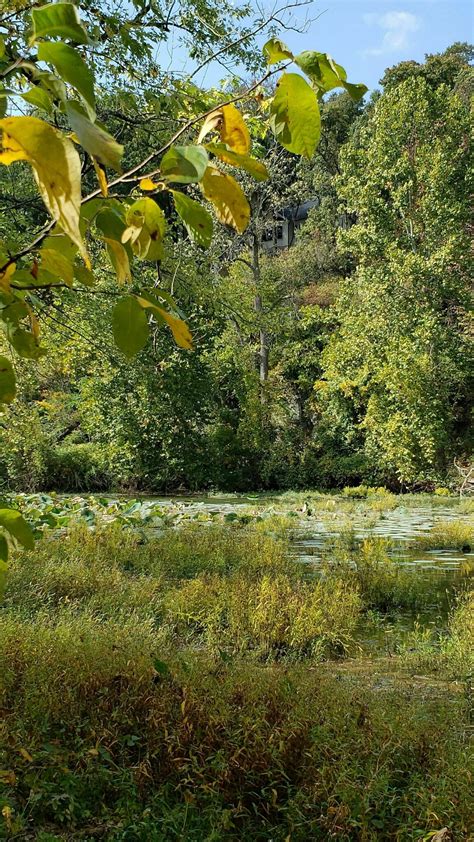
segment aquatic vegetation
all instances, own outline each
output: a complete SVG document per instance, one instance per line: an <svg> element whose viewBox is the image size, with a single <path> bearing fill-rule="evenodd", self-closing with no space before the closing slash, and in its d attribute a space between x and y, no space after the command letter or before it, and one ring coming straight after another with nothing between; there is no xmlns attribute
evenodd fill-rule
<svg viewBox="0 0 474 842"><path fill-rule="evenodd" d="M432 550L439 549L456 549L468 553L474 550L474 524L461 521L451 521L449 522L441 522L434 525L428 534L419 536L412 542L412 546L418 549Z"/></svg>
<svg viewBox="0 0 474 842"><path fill-rule="evenodd" d="M367 838L422 838L443 824L462 839L469 824L470 795L465 697L409 691L394 677L380 689L377 681L344 671L345 665L357 664L358 634L363 614L384 628L382 609L422 601L413 589L420 578L410 573L410 585L388 553L391 544L377 537L361 541L349 525L331 540L322 579L310 565L299 564L291 554L286 519L273 514L253 522L184 519L169 528L145 530L98 518L92 528L83 519L67 528L47 530L32 552L14 552L0 615L0 709L0 791L19 840L42 826L58 840L73 829L79 839L95 834L111 840L184 838L200 842L206 838L298 840L356 839L362 826ZM443 646L420 626L416 652L391 657L392 668L425 669L436 675L466 675L473 641L466 631L473 604L459 601ZM141 516L123 507L127 518ZM0 839L7 832L0 820Z"/></svg>
<svg viewBox="0 0 474 842"><path fill-rule="evenodd" d="M384 612L400 608L420 608L445 598L444 590L440 585L439 577L423 575L403 565L405 564L389 553L393 548L391 542L384 538L374 537L358 540L354 531L350 529L327 543L324 553L323 568L326 577L339 576L357 588L367 610L377 609Z"/></svg>
<svg viewBox="0 0 474 842"><path fill-rule="evenodd" d="M460 594L450 616L447 633L440 635L431 630L416 628L414 632L406 638L402 650L404 663L412 669L436 672L442 671L443 674L453 678L463 679L471 684L474 673L474 590Z"/></svg>

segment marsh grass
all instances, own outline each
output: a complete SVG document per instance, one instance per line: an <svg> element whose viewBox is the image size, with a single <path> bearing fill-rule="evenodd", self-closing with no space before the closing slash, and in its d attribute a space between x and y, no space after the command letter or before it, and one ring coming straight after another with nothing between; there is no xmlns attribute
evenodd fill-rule
<svg viewBox="0 0 474 842"><path fill-rule="evenodd" d="M323 571L327 578L338 576L358 590L366 610L376 610L386 612L396 609L421 609L432 603L445 599L445 587L438 578L429 573L424 575L405 566L403 562L388 553L394 547L388 539L375 537L358 540L353 529L348 528L338 536L327 541L323 558Z"/></svg>
<svg viewBox="0 0 474 842"><path fill-rule="evenodd" d="M0 618L0 838L5 840L147 842L242 840L304 842L311 840L419 840L447 825L454 840L468 838L472 803L466 698L459 694L422 695L396 685L363 684L335 671L343 661L321 663L322 659L341 658L350 647L362 612L404 593L382 542L360 544L349 530L333 549L333 567L318 581L290 558L285 521L186 525L149 539L114 526L92 531L78 526L57 537L39 540L34 551L18 553L13 559ZM463 666L471 643L466 634L472 605L460 602L451 624L443 670L458 659Z"/></svg>
<svg viewBox="0 0 474 842"><path fill-rule="evenodd" d="M300 666L267 668L238 662L227 664L204 653L169 656L167 672L153 670L153 634L137 625L124 627L122 636L113 621L85 623L60 619L56 625L40 617L35 625L7 622L2 657L2 766L6 771L2 802L12 810L14 838L26 839L44 829L59 839L156 840L286 840L338 840L418 839L446 824L458 840L468 833L471 795L463 700L420 700L401 689L378 693ZM0 837L9 838L4 824Z"/></svg>
<svg viewBox="0 0 474 842"><path fill-rule="evenodd" d="M474 550L474 524L461 521L449 521L435 524L427 534L418 537L410 543L413 548L425 550L448 549L452 549L462 551L468 553Z"/></svg>
<svg viewBox="0 0 474 842"><path fill-rule="evenodd" d="M418 628L406 638L403 647L403 661L412 669L441 673L452 678L463 679L472 683L474 676L474 590L470 590L459 595L450 615L447 632L440 635L430 630Z"/></svg>

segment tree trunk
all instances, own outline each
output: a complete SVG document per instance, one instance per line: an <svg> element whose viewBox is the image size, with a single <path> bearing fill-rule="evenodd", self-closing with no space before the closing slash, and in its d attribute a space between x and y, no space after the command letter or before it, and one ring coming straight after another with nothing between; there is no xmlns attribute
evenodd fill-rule
<svg viewBox="0 0 474 842"><path fill-rule="evenodd" d="M253 259L252 266L256 291L254 306L255 311L258 316L260 321L263 314L263 307L260 292L260 283L259 240L256 231L253 238ZM261 385L268 380L269 360L269 336L260 325L259 334L259 340L260 344L259 353L259 373Z"/></svg>

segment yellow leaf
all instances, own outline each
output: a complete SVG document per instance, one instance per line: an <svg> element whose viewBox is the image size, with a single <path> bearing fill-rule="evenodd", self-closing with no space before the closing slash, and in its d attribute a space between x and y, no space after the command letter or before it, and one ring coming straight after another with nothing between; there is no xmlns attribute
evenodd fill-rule
<svg viewBox="0 0 474 842"><path fill-rule="evenodd" d="M12 828L12 815L13 811L12 808L7 805L3 807L2 811L2 815L4 818L7 826L7 830L10 831Z"/></svg>
<svg viewBox="0 0 474 842"><path fill-rule="evenodd" d="M91 155L93 164L97 177L100 189L103 196L106 197L108 196L108 186L106 174L103 168L99 164L95 157Z"/></svg>
<svg viewBox="0 0 474 842"><path fill-rule="evenodd" d="M144 298L137 296L138 303L144 308L148 308L161 320L165 321L171 329L175 342L181 347L188 350L192 350L193 346L192 336L185 322L162 308Z"/></svg>
<svg viewBox="0 0 474 842"><path fill-rule="evenodd" d="M5 785L14 786L16 782L16 776L14 770L0 770L0 783Z"/></svg>
<svg viewBox="0 0 474 842"><path fill-rule="evenodd" d="M216 110L209 115L205 120L198 137L197 143L200 144L205 137L212 131L216 130L220 126L222 119L222 110Z"/></svg>
<svg viewBox="0 0 474 842"><path fill-rule="evenodd" d="M32 309L29 305L24 303L28 310L28 317L30 322L31 332L33 335L34 339L38 341L40 332L39 323L37 318ZM22 749L19 751L21 752L24 750Z"/></svg>
<svg viewBox="0 0 474 842"><path fill-rule="evenodd" d="M127 282L131 283L131 273L128 255L122 244L116 240L104 237L110 259L117 275L117 279L120 284Z"/></svg>
<svg viewBox="0 0 474 842"><path fill-rule="evenodd" d="M242 116L238 109L233 105L227 105L222 107L221 141L225 143L235 152L239 154L245 155L249 153L251 144L249 132L246 126Z"/></svg>
<svg viewBox="0 0 474 842"><path fill-rule="evenodd" d="M240 186L232 176L223 173L213 166L209 166L201 182L201 188L206 199L212 202L219 220L223 223L232 226L241 234L247 228L250 217L250 206Z"/></svg>
<svg viewBox="0 0 474 842"><path fill-rule="evenodd" d="M173 316L164 310L161 310L161 315L171 329L175 342L181 347L185 349L191 350L193 346L192 336L185 322L178 318Z"/></svg>
<svg viewBox="0 0 474 842"><path fill-rule="evenodd" d="M79 221L81 201L81 165L79 156L72 143L60 132L39 118L23 117L6 117L0 121L0 129L3 133L2 142L3 150L0 154L0 162L9 165L14 161L25 160L31 164L43 201L54 220L59 221L63 230L78 247L86 265L91 266L79 227Z"/></svg>
<svg viewBox="0 0 474 842"><path fill-rule="evenodd" d="M139 185L140 189L146 191L150 191L154 190L158 188L158 183L156 183L150 178L143 178L139 183Z"/></svg>
<svg viewBox="0 0 474 842"><path fill-rule="evenodd" d="M2 274L0 274L0 289L6 292L10 292L10 279L14 273L16 269L16 264L14 263L8 266Z"/></svg>
<svg viewBox="0 0 474 842"><path fill-rule="evenodd" d="M22 757L29 762L33 762L33 758L31 755L26 749L20 747L19 752Z"/></svg>

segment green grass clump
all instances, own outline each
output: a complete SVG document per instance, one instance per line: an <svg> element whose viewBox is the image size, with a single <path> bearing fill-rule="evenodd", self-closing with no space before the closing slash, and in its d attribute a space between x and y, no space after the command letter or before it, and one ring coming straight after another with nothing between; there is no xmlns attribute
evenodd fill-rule
<svg viewBox="0 0 474 842"><path fill-rule="evenodd" d="M411 547L418 549L430 550L443 549L453 549L468 552L474 550L474 525L460 521L449 521L436 523L427 534L419 536L412 542Z"/></svg>
<svg viewBox="0 0 474 842"><path fill-rule="evenodd" d="M165 617L178 635L189 641L203 641L213 649L224 649L233 654L250 653L263 660L285 657L326 657L344 652L353 641L353 635L359 618L361 602L357 591L341 581L331 579L327 582L310 583L291 579L287 574L265 575L253 579L240 575L227 579L216 577L200 577L185 583L178 588L169 592L165 599Z"/></svg>
<svg viewBox="0 0 474 842"><path fill-rule="evenodd" d="M420 609L439 598L439 580L421 576L417 571L404 567L403 563L389 555L390 541L384 538L370 537L360 541L356 539L354 531L350 529L338 537L329 541L324 554L324 571L328 578L338 576L358 590L365 609L385 612L397 609Z"/></svg>
<svg viewBox="0 0 474 842"><path fill-rule="evenodd" d="M474 676L474 590L460 594L450 617L447 633L439 635L430 630L423 630L418 628L405 640L403 655L404 663L412 669L440 673L447 677L466 680L471 687ZM474 707L471 713L474 717ZM470 699L471 706L474 701Z"/></svg>

